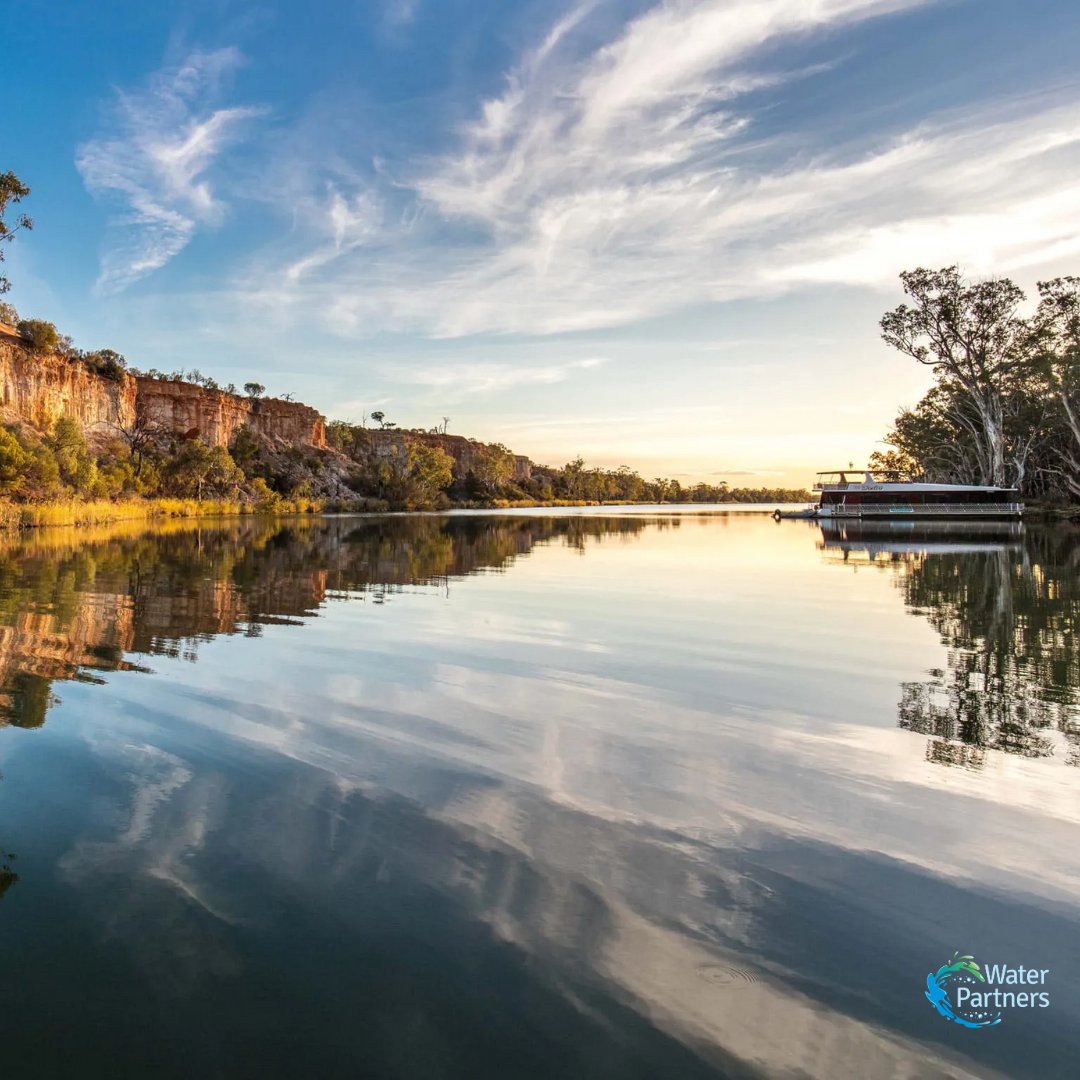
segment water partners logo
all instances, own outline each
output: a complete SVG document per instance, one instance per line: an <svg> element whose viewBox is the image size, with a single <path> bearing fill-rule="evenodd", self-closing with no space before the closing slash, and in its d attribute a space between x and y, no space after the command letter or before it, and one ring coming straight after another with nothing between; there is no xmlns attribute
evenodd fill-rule
<svg viewBox="0 0 1080 1080"><path fill-rule="evenodd" d="M954 953L952 961L927 975L925 996L941 1016L967 1028L982 1028L1001 1024L1003 1008L1046 1008L1051 1004L1048 991L1003 990L1002 987L1045 985L1049 970L999 964L985 965L985 972L972 956Z"/></svg>

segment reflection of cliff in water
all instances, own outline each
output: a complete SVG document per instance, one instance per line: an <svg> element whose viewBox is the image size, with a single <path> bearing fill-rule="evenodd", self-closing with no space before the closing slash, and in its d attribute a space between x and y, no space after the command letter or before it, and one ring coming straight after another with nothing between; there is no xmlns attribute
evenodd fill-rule
<svg viewBox="0 0 1080 1080"><path fill-rule="evenodd" d="M890 565L909 611L928 619L947 647L947 668L929 671L930 679L903 683L899 709L899 726L931 737L926 754L932 761L978 768L984 764L986 751L994 749L1035 759L1060 755L1069 765L1080 765L1080 537L1075 530L1023 527L1015 523L930 523L934 528L835 523L823 531L822 551L845 562Z"/></svg>
<svg viewBox="0 0 1080 1080"><path fill-rule="evenodd" d="M147 670L136 658L163 655L196 659L198 643L221 634L259 635L263 626L311 617L330 596L370 595L376 602L412 586L443 586L467 574L502 571L538 544L558 542L580 549L609 535L637 535L648 523L641 519L452 517L260 519L200 526L178 522L152 532L124 529L37 534L0 548L0 723L29 728L40 726L54 697L55 680L100 681L102 671Z"/></svg>

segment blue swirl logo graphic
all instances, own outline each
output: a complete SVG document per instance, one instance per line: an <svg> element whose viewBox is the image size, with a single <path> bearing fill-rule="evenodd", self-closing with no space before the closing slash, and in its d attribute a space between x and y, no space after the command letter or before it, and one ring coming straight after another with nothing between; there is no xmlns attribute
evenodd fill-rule
<svg viewBox="0 0 1080 1080"><path fill-rule="evenodd" d="M1001 1022L1001 1012L994 1014L982 1008L962 1008L954 1004L955 991L962 986L976 986L987 981L973 956L954 953L952 961L940 967L936 973L927 974L925 996L942 1017L966 1028L977 1029L996 1025Z"/></svg>

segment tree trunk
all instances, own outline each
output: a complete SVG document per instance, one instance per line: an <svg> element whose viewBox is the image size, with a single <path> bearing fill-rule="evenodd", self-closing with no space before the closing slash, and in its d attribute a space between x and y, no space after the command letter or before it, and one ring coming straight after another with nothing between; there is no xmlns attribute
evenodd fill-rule
<svg viewBox="0 0 1080 1080"><path fill-rule="evenodd" d="M1065 452L1062 456L1066 471L1065 478L1067 485L1074 496L1080 496L1080 472L1077 468L1077 457L1080 453L1080 409L1072 400L1068 391L1063 386L1060 391L1060 398L1076 451L1076 455L1070 452Z"/></svg>
<svg viewBox="0 0 1080 1080"><path fill-rule="evenodd" d="M984 465L985 472L982 483L1000 487L1005 486L1005 454L1003 412L1000 396L995 391L973 392L972 398L981 420L985 440L986 458Z"/></svg>

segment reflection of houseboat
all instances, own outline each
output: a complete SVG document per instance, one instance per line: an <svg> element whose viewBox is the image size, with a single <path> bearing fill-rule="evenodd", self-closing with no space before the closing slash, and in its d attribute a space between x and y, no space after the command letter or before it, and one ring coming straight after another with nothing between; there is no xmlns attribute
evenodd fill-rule
<svg viewBox="0 0 1080 1080"><path fill-rule="evenodd" d="M940 484L910 481L893 472L877 472L850 469L819 473L813 489L820 493L819 502L811 511L800 512L797 516L813 516L819 518L1019 518L1024 511L1017 489L986 486ZM778 511L776 516L789 516Z"/></svg>
<svg viewBox="0 0 1080 1080"><path fill-rule="evenodd" d="M824 517L819 519L821 541L818 546L828 555L832 554L844 561L893 561L916 555L970 553L1019 549L1024 526L1016 520L967 520L963 522L923 519L898 521L894 520Z"/></svg>

